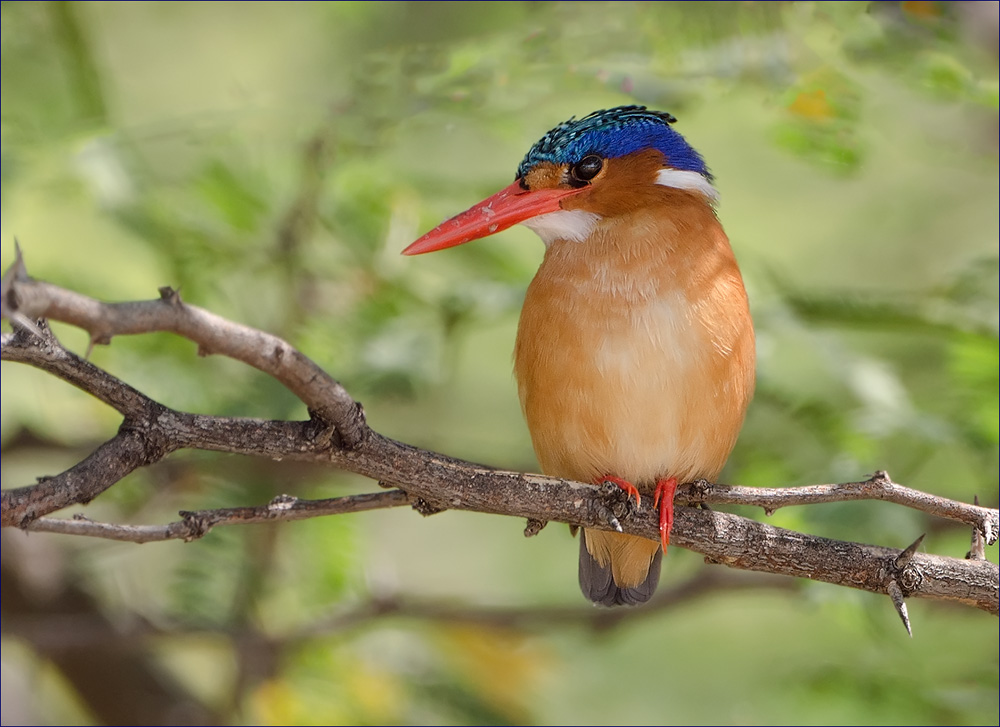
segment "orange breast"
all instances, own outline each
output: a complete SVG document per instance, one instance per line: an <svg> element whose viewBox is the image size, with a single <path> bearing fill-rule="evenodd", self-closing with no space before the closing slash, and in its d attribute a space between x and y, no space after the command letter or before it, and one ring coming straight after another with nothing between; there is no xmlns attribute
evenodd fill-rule
<svg viewBox="0 0 1000 727"><path fill-rule="evenodd" d="M524 300L515 350L515 368L521 402L539 462L544 473L585 481L609 474L624 478L648 492L659 478L672 476L684 481L718 476L735 442L754 384L754 337L745 291L729 243L713 212L692 194L674 193L669 204L635 211L625 217L602 220L589 240L582 243L552 242Z"/></svg>

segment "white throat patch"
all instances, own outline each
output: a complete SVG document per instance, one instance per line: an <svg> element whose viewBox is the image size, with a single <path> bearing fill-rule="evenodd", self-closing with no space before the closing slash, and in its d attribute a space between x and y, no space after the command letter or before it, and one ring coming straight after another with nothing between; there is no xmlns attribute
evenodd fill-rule
<svg viewBox="0 0 1000 727"><path fill-rule="evenodd" d="M536 233L542 240L546 246L557 240L564 240L572 242L582 242L589 238L596 224L602 218L598 214L581 210L559 210L525 220L521 223Z"/></svg>
<svg viewBox="0 0 1000 727"><path fill-rule="evenodd" d="M715 204L718 200L719 196L718 192L707 178L698 172L672 169L662 169L657 173L656 180L657 184L664 186L687 190L701 194L711 204Z"/></svg>

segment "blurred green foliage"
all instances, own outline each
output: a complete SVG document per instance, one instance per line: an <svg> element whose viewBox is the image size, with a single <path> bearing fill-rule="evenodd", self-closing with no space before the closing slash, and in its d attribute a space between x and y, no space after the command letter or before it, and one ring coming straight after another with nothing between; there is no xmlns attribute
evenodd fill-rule
<svg viewBox="0 0 1000 727"><path fill-rule="evenodd" d="M899 482L937 494L996 506L998 485L998 327L997 10L992 3L87 3L0 4L2 128L2 248L8 265L18 236L32 275L107 300L155 297L157 285L174 285L187 301L287 338L344 382L380 433L508 469L536 469L510 377L510 351L522 292L540 258L541 245L524 229L426 259L401 259L397 252L424 231L508 182L524 151L546 130L569 116L628 102L669 110L719 178L722 218L744 269L759 337L758 394L724 480L760 486L855 480L884 467ZM468 607L577 605L575 542L556 526L525 542L515 521L449 512L424 522L409 512L380 512L280 526L222 529L191 545L130 546L4 533L4 567L31 573L41 552L62 583L81 588L121 629L142 622L158 635L141 648L223 722L327 724L430 723L861 723L996 724L998 620L975 611L910 603L916 638L907 640L886 598L807 583L791 594L723 592L599 634L574 626L516 629L402 615L349 617L354 605L393 594ZM373 484L339 472L183 452L121 483L86 509L91 518L164 523L179 510L265 502L280 491L310 498L369 489ZM301 404L271 380L228 360L196 357L192 343L153 334L96 348L91 360L169 406L206 413L283 418L307 416ZM116 429L118 420L95 401L34 370L2 368L3 485L11 488L66 467ZM903 547L925 530L928 551L961 557L969 532L877 502L779 510L772 522L816 534ZM42 660L4 637L4 674L29 673L33 719L52 722L101 720L71 683L34 669ZM676 548L665 561L665 586L694 577L707 566ZM57 325L64 343L83 352L83 335Z"/></svg>

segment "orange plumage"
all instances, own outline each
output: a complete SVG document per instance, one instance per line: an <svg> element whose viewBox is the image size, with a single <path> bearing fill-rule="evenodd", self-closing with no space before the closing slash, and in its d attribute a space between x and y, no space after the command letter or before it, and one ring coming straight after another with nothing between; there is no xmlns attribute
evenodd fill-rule
<svg viewBox="0 0 1000 727"><path fill-rule="evenodd" d="M691 169L673 167L663 148L653 147L618 156L583 153L583 161L560 162L557 152L523 167L517 183L467 212L462 232L439 229L427 235L436 250L477 224L490 234L489 221L512 205L534 203L543 209L513 214L540 233L547 244L544 260L525 294L513 360L520 398L538 461L546 474L592 483L611 476L633 483L643 495L650 496L658 482L672 477L681 482L718 477L735 443L754 385L754 336L745 290L731 247L712 206L714 194L707 171L697 172L696 161L684 160ZM585 529L580 566L581 587L591 600L610 605L648 600L658 580L659 542L615 532Z"/></svg>

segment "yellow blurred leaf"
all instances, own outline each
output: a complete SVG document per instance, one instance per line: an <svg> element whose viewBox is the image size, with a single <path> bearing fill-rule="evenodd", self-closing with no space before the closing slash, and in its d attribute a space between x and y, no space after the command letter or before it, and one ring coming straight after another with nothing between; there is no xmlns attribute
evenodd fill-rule
<svg viewBox="0 0 1000 727"><path fill-rule="evenodd" d="M791 112L801 117L813 119L827 119L834 115L833 109L827 99L826 93L822 88L817 90L800 92L788 107Z"/></svg>
<svg viewBox="0 0 1000 727"><path fill-rule="evenodd" d="M906 0L901 3L902 10L908 14L922 19L939 17L942 13L939 3L931 0Z"/></svg>
<svg viewBox="0 0 1000 727"><path fill-rule="evenodd" d="M401 718L400 706L408 702L406 689L396 674L383 670L374 668L371 664L356 663L345 679L347 689L355 701L355 708L362 712L364 721L369 724L389 724L398 722Z"/></svg>
<svg viewBox="0 0 1000 727"><path fill-rule="evenodd" d="M547 654L528 638L519 633L502 629L467 626L457 626L446 631L446 649L457 663L458 670L485 701L517 722L527 719L526 704L531 702L535 684L545 675L549 660Z"/></svg>
<svg viewBox="0 0 1000 727"><path fill-rule="evenodd" d="M286 681L278 680L270 680L260 685L253 693L250 700L253 710L261 724L292 724L297 723L302 710L300 700L294 689Z"/></svg>

